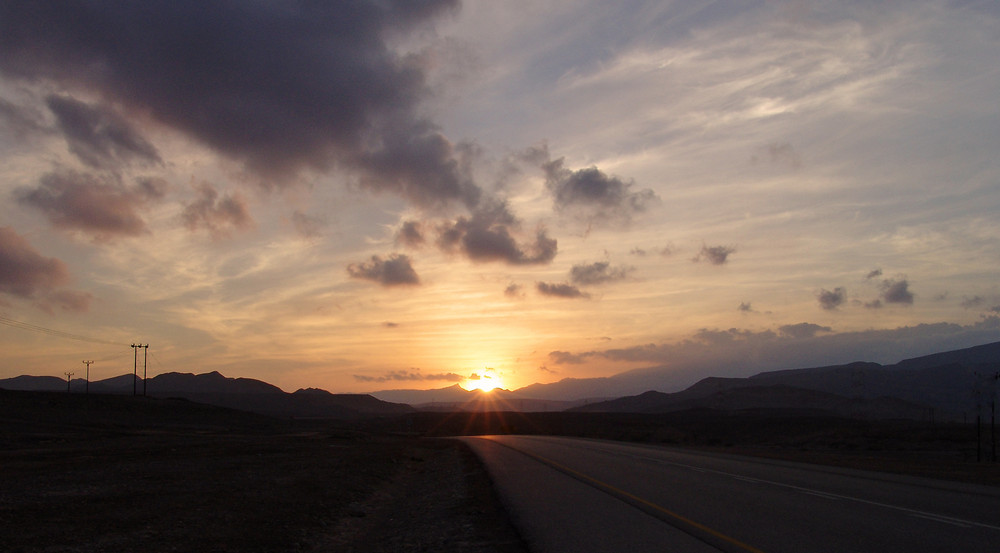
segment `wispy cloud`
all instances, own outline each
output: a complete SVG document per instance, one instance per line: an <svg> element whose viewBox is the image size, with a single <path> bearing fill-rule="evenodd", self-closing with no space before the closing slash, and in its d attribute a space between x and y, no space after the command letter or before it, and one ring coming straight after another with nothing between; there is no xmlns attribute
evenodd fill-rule
<svg viewBox="0 0 1000 553"><path fill-rule="evenodd" d="M33 300L39 308L50 312L53 305L69 311L87 311L92 298L92 294L62 288L70 282L69 272L65 264L60 260L43 256L34 249L27 240L9 227L0 227L0 292L25 299Z"/></svg>
<svg viewBox="0 0 1000 553"><path fill-rule="evenodd" d="M186 226L191 230L206 229L216 238L228 237L233 231L241 231L253 227L253 221L246 203L239 193L227 193L222 195L211 185L207 183L201 183L194 187L198 198L185 206L182 217Z"/></svg>
<svg viewBox="0 0 1000 553"><path fill-rule="evenodd" d="M148 163L163 163L156 148L150 143L123 118L105 106L93 106L66 96L51 95L45 100L49 108L56 116L58 127L66 139L70 150L83 163L93 168L105 168L112 169L136 160Z"/></svg>
<svg viewBox="0 0 1000 553"><path fill-rule="evenodd" d="M140 215L140 210L151 201L162 197L164 184L160 181L148 179L140 180L134 187L125 187L119 179L95 174L70 171L62 171L42 176L38 187L20 190L17 194L19 203L41 210L54 226L62 229L82 231L102 240L116 237L142 235L147 229L146 224Z"/></svg>
<svg viewBox="0 0 1000 553"><path fill-rule="evenodd" d="M459 382L467 379L459 374L451 373L422 373L419 369L416 368L408 370L403 370L389 371L384 374L379 376L359 375L352 375L356 381L368 383L403 382L439 381L454 382Z"/></svg>

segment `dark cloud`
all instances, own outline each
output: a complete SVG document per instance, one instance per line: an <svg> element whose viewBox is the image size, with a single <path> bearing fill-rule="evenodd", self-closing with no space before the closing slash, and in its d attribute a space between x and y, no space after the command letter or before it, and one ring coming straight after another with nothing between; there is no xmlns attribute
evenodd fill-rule
<svg viewBox="0 0 1000 553"><path fill-rule="evenodd" d="M704 245L699 253L692 261L697 262L706 261L714 265L720 265L724 264L728 261L728 257L737 250L731 246L721 246L723 245L709 247Z"/></svg>
<svg viewBox="0 0 1000 553"><path fill-rule="evenodd" d="M389 41L458 7L459 0L347 0L333 3L284 0L257 2L158 0L130 3L41 0L5 2L0 9L0 70L9 76L33 81L48 80L72 94L83 91L127 112L138 112L193 137L274 183L294 177L303 169L326 170L336 165L360 171L364 186L399 193L424 206L455 200L474 205L480 192L463 170L464 148L453 146L433 125L419 116L416 108L428 93L422 56L393 51ZM91 140L76 144L101 145L96 152L118 154L125 141L91 131ZM83 125L73 129L96 131L101 126Z"/></svg>
<svg viewBox="0 0 1000 553"><path fill-rule="evenodd" d="M146 205L148 201L162 197L164 182L153 179L140 180L137 186L129 188L116 179L97 175L67 171L47 174L41 178L39 186L33 189L21 189L16 196L20 203L39 209L46 214L52 224L58 228L81 231L92 234L98 239L107 239L119 236L138 236L146 231L145 223L139 214L139 210Z"/></svg>
<svg viewBox="0 0 1000 553"><path fill-rule="evenodd" d="M88 309L92 296L87 293L59 288L70 282L69 273L64 263L57 259L44 257L35 250L26 239L18 234L11 227L0 227L0 292L35 301L36 306L51 313L54 306L64 310L82 312Z"/></svg>
<svg viewBox="0 0 1000 553"><path fill-rule="evenodd" d="M879 309L883 307L883 303L880 299L876 299L863 304L865 308L872 309Z"/></svg>
<svg viewBox="0 0 1000 553"><path fill-rule="evenodd" d="M505 288L504 295L509 298L520 298L524 297L524 293L521 285L515 283L511 283Z"/></svg>
<svg viewBox="0 0 1000 553"><path fill-rule="evenodd" d="M898 280L892 279L884 280L881 286L882 290L880 298L887 303L908 304L912 304L914 300L914 294L909 291L909 283L904 277Z"/></svg>
<svg viewBox="0 0 1000 553"><path fill-rule="evenodd" d="M388 258L383 260L379 255L373 255L369 261L362 263L356 263L348 266L347 271L350 277L373 281L387 287L407 285L416 285L420 283L418 275L413 268L409 257L401 254L391 254Z"/></svg>
<svg viewBox="0 0 1000 553"><path fill-rule="evenodd" d="M823 289L817 294L817 298L822 308L826 310L832 310L836 309L846 301L847 297L847 292L845 288L841 287L838 287L831 291Z"/></svg>
<svg viewBox="0 0 1000 553"><path fill-rule="evenodd" d="M576 287L566 283L555 283L537 282L536 287L539 293L543 295L564 298L588 298L591 296Z"/></svg>
<svg viewBox="0 0 1000 553"><path fill-rule="evenodd" d="M750 302L741 302L737 308L738 311L746 313L750 313L754 311Z"/></svg>
<svg viewBox="0 0 1000 553"><path fill-rule="evenodd" d="M868 273L865 278L867 279L865 280L870 280L882 276L883 272L881 268L876 268Z"/></svg>
<svg viewBox="0 0 1000 553"><path fill-rule="evenodd" d="M0 131L7 131L20 140L47 132L42 115L39 111L14 104L0 97Z"/></svg>
<svg viewBox="0 0 1000 553"><path fill-rule="evenodd" d="M245 202L240 195L228 193L220 197L219 192L209 184L203 183L195 187L198 198L193 202L186 204L182 216L186 226L191 230L206 229L215 237L225 237L235 230L243 230L253 227L253 222Z"/></svg>
<svg viewBox="0 0 1000 553"><path fill-rule="evenodd" d="M321 235L324 224L323 220L305 213L299 210L295 210L292 215L291 222L297 233L304 238L314 238Z"/></svg>
<svg viewBox="0 0 1000 553"><path fill-rule="evenodd" d="M591 264L586 264L574 265L571 269L570 274L570 278L573 283L580 285L591 285L602 284L626 279L631 272L634 271L634 267L621 266L612 268L609 262L596 262Z"/></svg>
<svg viewBox="0 0 1000 553"><path fill-rule="evenodd" d="M449 221L438 226L438 245L444 250L450 252L460 251L471 260L477 262L501 261L514 265L524 265L545 264L551 262L557 252L557 240L549 237L544 228L537 229L533 242L519 243L511 233L519 226L517 220L510 212L505 204L501 202L476 210L471 217L460 217L453 222Z"/></svg>
<svg viewBox="0 0 1000 553"><path fill-rule="evenodd" d="M572 364L581 364L585 362L587 355L578 355L563 351L551 351L548 355L552 362L559 365Z"/></svg>
<svg viewBox="0 0 1000 553"><path fill-rule="evenodd" d="M49 108L56 116L58 128L64 136L72 153L82 162L94 168L111 168L136 160L148 163L160 163L161 159L156 149L148 142L119 115L102 106L92 106L68 97L52 95L45 100Z"/></svg>
<svg viewBox="0 0 1000 553"><path fill-rule="evenodd" d="M397 233L395 239L396 243L403 246L413 248L417 248L423 245L426 241L423 232L423 225L418 221L404 221Z"/></svg>
<svg viewBox="0 0 1000 553"><path fill-rule="evenodd" d="M415 368L408 371L404 370L388 371L383 375L375 377L364 375L353 375L355 379L360 382L376 382L380 383L396 381L440 381L459 382L466 379L462 376L454 373L443 373L423 374L419 369Z"/></svg>
<svg viewBox="0 0 1000 553"><path fill-rule="evenodd" d="M34 250L27 240L18 234L10 227L0 227L0 291L24 298L31 298L41 294L46 294L69 282L69 274L65 265L58 259L44 257Z"/></svg>
<svg viewBox="0 0 1000 553"><path fill-rule="evenodd" d="M780 335L793 338L811 338L822 332L827 333L832 331L831 327L822 326L810 323L800 323L780 326L778 329Z"/></svg>
<svg viewBox="0 0 1000 553"><path fill-rule="evenodd" d="M553 197L556 211L575 213L591 223L627 224L636 216L659 204L660 198L650 189L636 190L634 181L624 181L618 177L605 174L596 167L586 168L574 171L566 168L564 158L551 160L547 148L543 146L532 150L532 155L525 158L539 163L546 176L546 188Z"/></svg>
<svg viewBox="0 0 1000 553"><path fill-rule="evenodd" d="M381 324L386 328L398 328L400 325L397 323L389 321L385 322Z"/></svg>

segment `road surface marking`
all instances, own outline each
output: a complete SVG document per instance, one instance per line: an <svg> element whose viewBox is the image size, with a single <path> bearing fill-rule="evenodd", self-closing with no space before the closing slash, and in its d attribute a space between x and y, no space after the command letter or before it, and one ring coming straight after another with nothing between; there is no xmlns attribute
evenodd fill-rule
<svg viewBox="0 0 1000 553"><path fill-rule="evenodd" d="M752 546L663 507L657 504L585 474L547 458L524 450L503 442L495 440L490 440L496 443L521 453L539 462L620 498L626 498L644 506L683 524L706 533L715 538L750 553L764 553L763 551Z"/></svg>
<svg viewBox="0 0 1000 553"><path fill-rule="evenodd" d="M822 491L780 482L758 479L751 479L738 474L712 469L708 469L674 461L670 461L654 457L634 455L626 455L630 457L650 461L655 463L676 466L698 471L727 476L732 478L782 487L813 495L834 499L843 499L899 511L915 516L966 527L975 526L1000 531L1000 526L947 516L890 504L829 492ZM617 455L616 452L600 448L594 448L608 454Z"/></svg>

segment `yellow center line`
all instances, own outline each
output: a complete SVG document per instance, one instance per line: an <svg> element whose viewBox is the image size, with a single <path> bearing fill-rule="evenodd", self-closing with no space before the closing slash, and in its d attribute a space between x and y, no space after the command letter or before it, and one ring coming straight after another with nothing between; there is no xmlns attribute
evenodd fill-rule
<svg viewBox="0 0 1000 553"><path fill-rule="evenodd" d="M729 544L751 553L764 553L763 551L739 540L681 515L664 507L607 483L573 469L555 461L496 440L494 442L515 450L542 463L613 494L630 500L699 530Z"/></svg>

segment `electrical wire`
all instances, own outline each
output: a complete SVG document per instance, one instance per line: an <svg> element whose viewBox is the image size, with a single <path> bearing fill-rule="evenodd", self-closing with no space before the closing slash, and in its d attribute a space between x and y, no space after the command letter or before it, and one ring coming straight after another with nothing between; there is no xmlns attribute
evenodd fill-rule
<svg viewBox="0 0 1000 553"><path fill-rule="evenodd" d="M16 320L0 315L0 324L19 329L45 334L50 336L86 342L118 346L129 347L129 344L125 344L120 342L114 342L77 334L70 333Z"/></svg>

